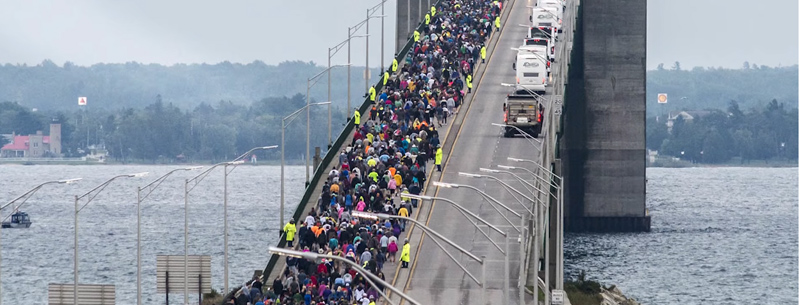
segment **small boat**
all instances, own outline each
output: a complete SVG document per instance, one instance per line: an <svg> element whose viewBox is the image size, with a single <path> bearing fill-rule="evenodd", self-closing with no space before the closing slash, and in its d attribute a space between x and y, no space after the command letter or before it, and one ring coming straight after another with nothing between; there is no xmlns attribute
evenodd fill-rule
<svg viewBox="0 0 800 305"><path fill-rule="evenodd" d="M27 213L23 212L16 212L11 215L11 222L2 222L2 228L29 228L32 223Z"/></svg>

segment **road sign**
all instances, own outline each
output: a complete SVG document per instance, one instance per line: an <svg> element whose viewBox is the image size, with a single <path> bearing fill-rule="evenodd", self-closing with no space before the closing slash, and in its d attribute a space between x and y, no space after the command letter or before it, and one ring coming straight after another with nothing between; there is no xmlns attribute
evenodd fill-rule
<svg viewBox="0 0 800 305"><path fill-rule="evenodd" d="M667 95L666 93L659 93L658 96L658 103L667 103L668 100Z"/></svg>
<svg viewBox="0 0 800 305"><path fill-rule="evenodd" d="M78 100L78 105L83 106L87 105L87 98L85 97L79 97Z"/></svg>
<svg viewBox="0 0 800 305"><path fill-rule="evenodd" d="M184 286L188 286L188 292L194 292L211 293L211 257L206 255L202 256L192 255L188 256L188 283L184 283L184 255L157 255L157 293L177 292L183 292Z"/></svg>
<svg viewBox="0 0 800 305"><path fill-rule="evenodd" d="M104 305L115 305L115 285L100 285L78 284L78 291L79 303L83 304ZM74 300L74 284L58 284L50 283L48 286L48 305L72 305Z"/></svg>
<svg viewBox="0 0 800 305"><path fill-rule="evenodd" d="M551 305L563 305L564 303L564 291L555 289L551 291Z"/></svg>

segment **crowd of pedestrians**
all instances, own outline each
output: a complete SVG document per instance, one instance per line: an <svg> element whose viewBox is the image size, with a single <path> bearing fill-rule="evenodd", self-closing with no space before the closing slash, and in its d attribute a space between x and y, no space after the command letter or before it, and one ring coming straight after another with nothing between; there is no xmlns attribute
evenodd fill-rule
<svg viewBox="0 0 800 305"><path fill-rule="evenodd" d="M431 160L436 170L441 171L442 153L442 140L437 128L446 125L449 117L456 114L465 94L471 91L473 73L477 60L486 58L485 44L494 26L498 26L501 4L497 1L475 0L442 0L427 13L423 33L415 31L412 38L416 41L400 67L396 60L383 76L383 85L379 91L372 87L366 95L373 104L364 118L356 109L353 120L355 127L352 141L338 153L338 164L330 169L316 204L304 218L290 221L281 229L289 248L343 257L385 280L384 267L407 268L411 258L410 243L402 236L407 227L405 221L392 219L380 220L355 217L353 211L380 213L411 217L420 203L401 194L422 194ZM385 287L371 285L349 265L335 260L314 261L286 256L286 270L267 289L257 280L246 283L235 300L244 304L358 304L367 305L374 304Z"/></svg>

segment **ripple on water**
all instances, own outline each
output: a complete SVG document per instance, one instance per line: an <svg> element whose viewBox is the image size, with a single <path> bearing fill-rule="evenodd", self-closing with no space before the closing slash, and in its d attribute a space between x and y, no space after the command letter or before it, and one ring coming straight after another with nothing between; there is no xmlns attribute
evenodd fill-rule
<svg viewBox="0 0 800 305"><path fill-rule="evenodd" d="M68 185L54 185L42 189L31 198L23 209L32 216L33 226L24 230L2 230L2 281L3 301L10 304L47 304L47 283L73 283L73 196L87 191L114 175L147 171L151 173L147 178L115 180L89 205L80 212L79 233L80 282L116 284L116 304L136 304L136 187L144 185L176 167L172 166L109 165L101 166L22 166L0 165L0 198L14 198L42 181L84 177L80 183ZM248 280L255 269L263 269L269 257L265 249L277 240L279 199L280 168L272 166L242 166L229 176L229 214L230 286L234 287ZM161 185L142 205L142 252L144 304L162 303L165 296L156 294L155 255L183 255L183 223L184 207L182 179L191 177L178 172ZM212 255L212 288L223 290L223 259L222 174L213 172L190 194L189 253L200 255ZM286 171L286 212L289 216L302 196L304 176L303 167L291 166ZM176 295L173 304L183 302Z"/></svg>
<svg viewBox="0 0 800 305"><path fill-rule="evenodd" d="M627 295L648 304L797 304L798 178L797 168L696 168L676 169L648 168L648 205L652 219L652 233L598 234L566 234L565 239L565 265L567 277L575 278L581 270L586 271L587 277L609 284L615 284Z"/></svg>

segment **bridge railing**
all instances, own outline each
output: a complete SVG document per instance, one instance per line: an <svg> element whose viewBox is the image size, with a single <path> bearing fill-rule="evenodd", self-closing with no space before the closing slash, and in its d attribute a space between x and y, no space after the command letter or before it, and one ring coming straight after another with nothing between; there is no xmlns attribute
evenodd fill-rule
<svg viewBox="0 0 800 305"><path fill-rule="evenodd" d="M330 164L345 144L346 141L354 130L355 126L351 118L346 125L335 141L326 153L319 165L315 170L312 178L304 193L304 194L293 215L293 219L300 219L308 204L312 201L311 197L315 190L316 186L322 177L326 173L325 169L329 168ZM396 60L400 63L404 61L406 56L415 44L413 37L411 37L397 54ZM275 267L281 256L272 254L263 272L264 277L269 276ZM368 95L358 109L363 117L369 117L365 115L371 106L371 102ZM374 87L377 93L383 88L383 73L381 73L380 78ZM284 235L282 233L278 243L278 247L285 247L287 242ZM422 33L425 24L421 23L415 28ZM280 224L280 231L285 224ZM390 68L386 71L391 71Z"/></svg>

